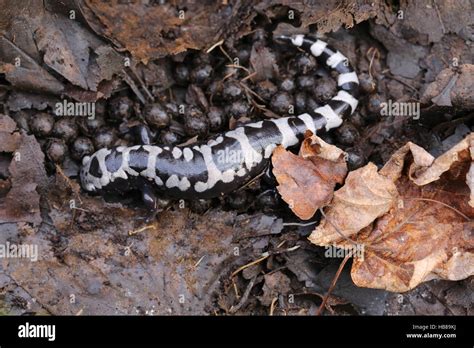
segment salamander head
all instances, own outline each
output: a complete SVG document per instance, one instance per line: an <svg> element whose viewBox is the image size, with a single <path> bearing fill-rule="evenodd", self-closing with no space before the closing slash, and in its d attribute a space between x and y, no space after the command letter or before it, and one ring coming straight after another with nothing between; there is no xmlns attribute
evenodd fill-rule
<svg viewBox="0 0 474 348"><path fill-rule="evenodd" d="M110 150L105 149L101 149L95 153L91 156L85 156L82 161L82 167L80 173L80 177L81 185L85 191L93 192L101 189L105 186L110 182L110 177L106 171L105 174L101 168L105 168L105 163L100 163L105 161L105 157L110 153Z"/></svg>
<svg viewBox="0 0 474 348"><path fill-rule="evenodd" d="M82 166L80 172L80 176L81 186L82 186L84 190L92 192L96 190L97 189L94 183L94 179L90 173L91 157L92 156L85 156L82 161Z"/></svg>

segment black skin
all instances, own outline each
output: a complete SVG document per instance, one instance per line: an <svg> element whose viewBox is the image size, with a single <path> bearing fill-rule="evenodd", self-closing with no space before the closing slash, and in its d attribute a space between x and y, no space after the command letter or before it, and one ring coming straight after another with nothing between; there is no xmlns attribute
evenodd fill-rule
<svg viewBox="0 0 474 348"><path fill-rule="evenodd" d="M163 194L172 197L184 197L192 199L198 196L205 198L212 198L232 191L242 186L245 180L253 178L266 168L270 160L265 160L255 167L243 177L230 183L219 182L210 190L199 193L194 190L188 190L187 196L177 188L166 190ZM158 204L158 200L154 193L154 189L147 180L138 177L125 180L116 180L108 185L107 191L115 191L120 194L134 189L139 191L146 206L156 215ZM281 135L271 129L276 127L271 122L267 122L268 131L253 128L247 129L246 133L254 148L265 148L264 144L278 143L281 139ZM183 169L190 171L186 175L194 182L206 180L207 174L201 157L201 161L194 161L192 165ZM151 145L153 136L148 128L142 124L131 128L141 145ZM177 165L182 164L168 157L160 158L163 174L166 177L178 170ZM342 101L330 100L328 103L337 114L344 117L351 113L350 105ZM300 140L302 141L305 125L299 118L288 121ZM358 83L348 82L339 87L356 98L358 94ZM309 110L308 114L312 115L317 129L323 128L325 124L323 116ZM353 68L345 62L340 62L333 70L339 73L354 72ZM336 51L327 45L323 53L318 57L319 61L326 62ZM136 167L143 167L144 154L138 152L133 162ZM308 52L315 41L305 38L300 48ZM227 139L217 147L230 147L237 146L237 142ZM279 41L291 41L290 37L280 36ZM271 176L266 176L267 181L271 182Z"/></svg>
<svg viewBox="0 0 474 348"><path fill-rule="evenodd" d="M147 216L145 218L145 222L149 223L155 219L157 214L163 210L158 203L158 198L156 194L156 191L151 183L146 180L139 178L136 180L130 181L120 180L116 183L119 188L118 192L123 192L127 186L139 191L142 200L148 212ZM130 129L135 138L137 143L141 145L152 145L153 139L155 138L155 134L144 124L139 124ZM267 165L263 178L264 182L275 191L276 180L272 173L271 162Z"/></svg>
<svg viewBox="0 0 474 348"><path fill-rule="evenodd" d="M156 218L157 213L161 212L162 210L158 208L157 197L153 188L151 184L144 180L140 180L136 182L136 187L140 192L141 198L149 213L148 214L145 220L146 224L152 221ZM151 145L153 140L155 136L151 131L146 125L141 124L136 126L132 129L136 137L138 142L142 145Z"/></svg>
<svg viewBox="0 0 474 348"><path fill-rule="evenodd" d="M151 145L156 136L156 133L151 131L148 126L147 126L143 124L140 124L133 127L132 130L137 139L138 142L142 145Z"/></svg>
<svg viewBox="0 0 474 348"><path fill-rule="evenodd" d="M123 193L134 191L138 191L145 206L148 212L145 218L145 223L149 223L155 219L157 214L163 210L159 208L158 200L153 185L145 179L140 177L136 178L130 178L126 180L119 178L102 190L98 190L94 193L89 194L96 194L100 195L105 194L109 194L112 196L118 196L125 197ZM157 133L152 132L146 124L138 124L124 130L123 133L130 133L135 139L135 143L142 145L152 145Z"/></svg>

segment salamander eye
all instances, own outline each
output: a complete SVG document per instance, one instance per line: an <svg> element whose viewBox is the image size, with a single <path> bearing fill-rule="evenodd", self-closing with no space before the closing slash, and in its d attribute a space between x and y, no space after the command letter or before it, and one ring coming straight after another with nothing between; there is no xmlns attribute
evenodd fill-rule
<svg viewBox="0 0 474 348"><path fill-rule="evenodd" d="M91 157L89 156L84 156L82 160L82 165L84 166L90 161Z"/></svg>

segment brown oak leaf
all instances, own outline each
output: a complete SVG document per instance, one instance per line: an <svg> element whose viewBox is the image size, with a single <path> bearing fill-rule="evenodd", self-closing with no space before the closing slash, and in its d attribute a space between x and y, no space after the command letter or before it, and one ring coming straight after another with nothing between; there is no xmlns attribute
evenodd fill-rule
<svg viewBox="0 0 474 348"><path fill-rule="evenodd" d="M295 155L281 147L276 148L272 155L273 172L279 184L277 188L284 201L288 203L293 212L301 219L310 219L319 208L325 205L331 200L336 183L342 183L347 172L344 152L336 147L326 143L316 135L303 140L299 155Z"/></svg>

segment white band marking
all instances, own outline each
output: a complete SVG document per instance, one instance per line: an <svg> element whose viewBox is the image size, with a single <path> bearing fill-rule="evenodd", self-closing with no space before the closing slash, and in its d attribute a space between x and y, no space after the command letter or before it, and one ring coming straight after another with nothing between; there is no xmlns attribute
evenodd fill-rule
<svg viewBox="0 0 474 348"><path fill-rule="evenodd" d="M245 164L249 171L254 165L254 163L259 163L262 159L262 155L255 150L251 145L247 136L246 135L243 127L239 127L234 130L226 133L225 134L227 137L236 139L240 144L242 150L242 154L244 158Z"/></svg>
<svg viewBox="0 0 474 348"><path fill-rule="evenodd" d="M294 35L296 36L292 37L291 42L292 40L293 45L297 46L301 46L303 43L304 35L298 34L300 35Z"/></svg>
<svg viewBox="0 0 474 348"><path fill-rule="evenodd" d="M316 131L314 121L310 114L305 113L298 116L297 117L304 122L308 130L309 130L314 134L316 134Z"/></svg>
<svg viewBox="0 0 474 348"><path fill-rule="evenodd" d="M281 145L286 148L290 146L292 146L298 143L298 140L296 136L291 128L288 123L288 118L281 118L279 119L270 121L272 122L277 126L279 130L282 135L282 140Z"/></svg>
<svg viewBox="0 0 474 348"><path fill-rule="evenodd" d="M314 110L315 112L320 114L325 118L327 122L325 127L326 129L327 130L338 127L340 126L342 122L342 118L336 113L334 111L329 105L325 105Z"/></svg>
<svg viewBox="0 0 474 348"><path fill-rule="evenodd" d="M312 54L316 57L320 56L324 51L327 45L327 43L323 41L318 39L310 48Z"/></svg>
<svg viewBox="0 0 474 348"><path fill-rule="evenodd" d="M334 69L340 63L348 59L343 55L343 54L338 51L336 53L330 56L327 60L326 64L329 66Z"/></svg>
<svg viewBox="0 0 474 348"><path fill-rule="evenodd" d="M344 84L349 82L353 82L359 84L359 81L356 73L354 71L352 72L339 74L338 79L338 86L342 86Z"/></svg>
<svg viewBox="0 0 474 348"><path fill-rule="evenodd" d="M352 96L352 95L347 92L343 90L340 90L337 95L332 98L332 100L341 101L342 101L350 105L351 109L351 113L353 113L355 110L358 104L358 100Z"/></svg>
<svg viewBox="0 0 474 348"><path fill-rule="evenodd" d="M158 155L162 152L161 148L156 146L144 145L143 148L148 152L148 156L147 169L143 170L140 174L140 175L154 180L156 184L160 186L163 185L163 181L156 174L156 160Z"/></svg>

